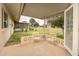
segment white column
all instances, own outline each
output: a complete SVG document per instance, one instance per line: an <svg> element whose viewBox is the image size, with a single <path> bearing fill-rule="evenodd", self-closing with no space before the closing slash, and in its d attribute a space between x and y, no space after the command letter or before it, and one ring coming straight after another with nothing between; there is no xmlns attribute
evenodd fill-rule
<svg viewBox="0 0 79 59"><path fill-rule="evenodd" d="M66 48L66 12L64 12L64 45Z"/></svg>
<svg viewBox="0 0 79 59"><path fill-rule="evenodd" d="M78 55L78 30L79 24L78 26L79 20L78 22L79 18L79 4L77 3L72 4L73 6L73 46L72 44L73 48L73 55Z"/></svg>

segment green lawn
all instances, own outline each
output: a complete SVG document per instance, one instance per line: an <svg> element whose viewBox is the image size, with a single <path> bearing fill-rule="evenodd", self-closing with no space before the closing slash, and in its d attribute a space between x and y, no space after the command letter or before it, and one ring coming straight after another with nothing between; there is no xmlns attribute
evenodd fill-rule
<svg viewBox="0 0 79 59"><path fill-rule="evenodd" d="M64 35L62 29L60 28L48 28L47 32L46 30L47 34L48 34L58 38L62 40L64 39Z"/></svg>
<svg viewBox="0 0 79 59"><path fill-rule="evenodd" d="M18 44L22 41L20 40L22 36L28 36L36 34L36 33L43 34L44 30L42 27L37 27L39 28L34 28L34 30L28 31L23 31L25 32L20 31L14 32L8 41L5 46L11 45ZM63 39L62 30L59 28L48 28L46 32L47 34L58 37L59 38Z"/></svg>
<svg viewBox="0 0 79 59"><path fill-rule="evenodd" d="M27 32L21 32L23 31L20 32L19 30L18 32L14 32L8 41L5 46L11 45L18 44L22 41L20 40L22 36L27 36L32 35L32 32L31 31Z"/></svg>

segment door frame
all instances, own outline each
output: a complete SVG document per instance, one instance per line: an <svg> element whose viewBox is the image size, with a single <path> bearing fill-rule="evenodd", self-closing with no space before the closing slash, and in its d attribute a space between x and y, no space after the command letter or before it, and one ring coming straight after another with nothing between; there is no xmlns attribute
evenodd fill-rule
<svg viewBox="0 0 79 59"><path fill-rule="evenodd" d="M64 15L64 45L65 47L68 51L69 52L72 54L74 53L72 51L66 44L66 12L68 12L72 7L73 9L73 5L70 5L66 10L65 8ZM72 45L72 49L73 49L73 47ZM71 44L73 45L73 43ZM73 20L73 19L72 18L72 20ZM73 39L72 38L72 40L73 40Z"/></svg>

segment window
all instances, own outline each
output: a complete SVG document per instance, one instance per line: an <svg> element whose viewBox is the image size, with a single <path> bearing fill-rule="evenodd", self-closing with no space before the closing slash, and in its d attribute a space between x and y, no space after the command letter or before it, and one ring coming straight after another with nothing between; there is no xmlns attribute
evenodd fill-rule
<svg viewBox="0 0 79 59"><path fill-rule="evenodd" d="M8 26L8 16L4 10L1 12L3 12L2 15L3 19L2 20L2 28L7 28Z"/></svg>

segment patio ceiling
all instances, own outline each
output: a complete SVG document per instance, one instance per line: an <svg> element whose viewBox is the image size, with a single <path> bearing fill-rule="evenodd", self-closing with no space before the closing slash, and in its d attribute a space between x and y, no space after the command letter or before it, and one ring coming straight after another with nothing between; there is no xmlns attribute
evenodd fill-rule
<svg viewBox="0 0 79 59"><path fill-rule="evenodd" d="M52 16L52 15L63 12L70 4L64 3L29 3L25 4L22 15L27 16L29 16L43 19L43 18Z"/></svg>
<svg viewBox="0 0 79 59"><path fill-rule="evenodd" d="M5 4L4 4L9 12L13 18L14 20L19 21L21 15L33 17L42 19L46 17L49 17L55 14L63 12L70 4L68 3L7 3Z"/></svg>
<svg viewBox="0 0 79 59"><path fill-rule="evenodd" d="M21 13L23 5L24 4L18 3L5 3L4 5L10 14L13 19L17 21L19 20Z"/></svg>

